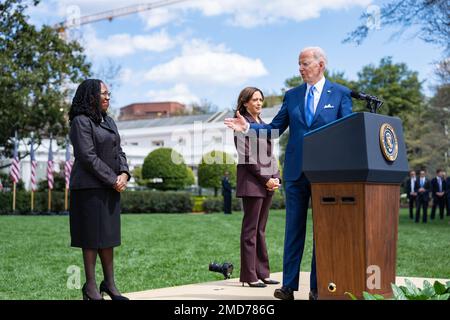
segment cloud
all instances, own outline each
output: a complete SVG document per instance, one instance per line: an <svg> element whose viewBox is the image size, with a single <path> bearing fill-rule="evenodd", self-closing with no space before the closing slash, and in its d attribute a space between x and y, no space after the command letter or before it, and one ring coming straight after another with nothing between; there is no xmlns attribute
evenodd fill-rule
<svg viewBox="0 0 450 320"><path fill-rule="evenodd" d="M156 101L174 101L186 104L190 104L194 102L198 103L201 100L189 90L188 86L184 84L178 83L174 87L164 90L151 90L147 92L146 96L150 98L151 100Z"/></svg>
<svg viewBox="0 0 450 320"><path fill-rule="evenodd" d="M254 59L231 52L223 44L217 45L213 45L207 42L200 40L193 40L188 43L184 44L181 55L166 63L155 66L146 73L145 78L152 81L163 82L177 81L179 79L183 79L183 81L191 81L199 83L212 83L224 85L234 85L243 83L250 79L267 75L267 71L260 59Z"/></svg>
<svg viewBox="0 0 450 320"><path fill-rule="evenodd" d="M137 51L141 50L155 52L162 52L171 49L176 45L176 41L169 36L165 30L146 35L137 35L133 36L126 33L112 35L105 39L98 38L93 28L88 28L83 40L87 52L89 56L100 57L121 57L133 54Z"/></svg>
<svg viewBox="0 0 450 320"><path fill-rule="evenodd" d="M335 10L348 9L355 6L362 7L368 6L372 1L367 0L246 0L191 0L149 10L140 11L139 16L149 29L167 24L179 20L187 13L193 11L199 11L206 16L215 16L224 15L229 17L225 20L233 25L247 28L275 23L280 21L289 20L298 22L319 17L322 10ZM77 8L81 16L85 16L142 4L142 0L130 0L125 3L121 0L98 0L94 1L88 0L48 0L53 5L46 5L46 11L51 10L63 19ZM56 12L53 8L57 8Z"/></svg>

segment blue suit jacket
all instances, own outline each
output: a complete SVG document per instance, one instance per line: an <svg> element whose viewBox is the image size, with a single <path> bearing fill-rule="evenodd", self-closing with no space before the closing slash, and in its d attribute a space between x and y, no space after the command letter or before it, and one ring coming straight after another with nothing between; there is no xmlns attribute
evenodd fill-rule
<svg viewBox="0 0 450 320"><path fill-rule="evenodd" d="M283 174L285 181L293 181L299 179L303 170L302 162L303 156L303 140L304 134L308 132L352 113L352 102L350 94L352 92L346 87L326 80L323 89L311 126L307 126L305 118L305 102L306 84L303 84L286 92L281 109L270 124L251 124L250 128L258 131L262 129L266 129L270 135L272 129L278 129L280 135L289 127L289 137L286 149L285 160Z"/></svg>

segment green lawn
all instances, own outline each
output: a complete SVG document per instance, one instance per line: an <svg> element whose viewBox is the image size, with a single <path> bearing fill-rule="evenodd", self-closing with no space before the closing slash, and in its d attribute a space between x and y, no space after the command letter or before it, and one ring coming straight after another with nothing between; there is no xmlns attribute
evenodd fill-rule
<svg viewBox="0 0 450 320"><path fill-rule="evenodd" d="M239 277L239 239L242 214L236 211L233 215L213 214L206 215L178 214L122 215L122 245L115 250L116 277L119 288L124 292L129 292L184 284L218 280L222 279L221 274L208 272L208 264L213 261L221 262L230 261L236 266L232 277ZM82 266L81 250L69 247L68 216L0 216L0 299L81 299L80 290L67 289L68 267L73 265L81 267L82 283L84 278ZM400 216L397 275L445 278L450 278L450 230L449 219L423 224L414 224L407 216L406 211L402 211ZM272 272L282 271L282 259L284 228L284 210L271 211L267 229L267 240ZM311 243L311 223L309 223L306 250L301 270L310 271ZM98 265L97 280L102 278L100 263Z"/></svg>

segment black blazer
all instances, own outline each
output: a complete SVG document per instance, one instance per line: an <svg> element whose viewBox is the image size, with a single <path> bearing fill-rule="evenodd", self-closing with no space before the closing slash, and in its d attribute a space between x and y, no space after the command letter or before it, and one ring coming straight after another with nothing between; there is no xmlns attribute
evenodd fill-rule
<svg viewBox="0 0 450 320"><path fill-rule="evenodd" d="M414 182L413 190L411 190L411 178L407 179L405 186L406 194L407 194L407 198L409 199L411 195L409 194L412 192L417 192L417 190L415 186L415 184ZM417 178L416 176L415 182L417 182Z"/></svg>
<svg viewBox="0 0 450 320"><path fill-rule="evenodd" d="M120 136L114 121L111 117L106 116L103 122L98 124L91 120L88 116L82 115L78 115L72 120L70 130L70 137L74 150L75 161L71 172L70 183L70 189L108 188L112 188L116 181L119 174L125 172L130 180L130 175L126 157L120 145Z"/></svg>
<svg viewBox="0 0 450 320"><path fill-rule="evenodd" d="M437 177L434 177L431 181L431 188L432 196L433 198L437 198L437 197L436 193L439 192L439 185L437 179ZM443 179L441 179L442 183L442 192L446 193L446 181Z"/></svg>
<svg viewBox="0 0 450 320"><path fill-rule="evenodd" d="M430 181L427 179L429 178L425 178L424 186L422 187L426 190L425 191L421 193L418 191L420 188L420 177L417 177L416 180L416 184L415 184L417 192L418 192L418 200L423 200L428 201L429 199L430 185Z"/></svg>
<svg viewBox="0 0 450 320"><path fill-rule="evenodd" d="M232 187L229 181L229 179L226 179L225 177L223 178L222 179L222 195L229 194L231 195L232 189Z"/></svg>

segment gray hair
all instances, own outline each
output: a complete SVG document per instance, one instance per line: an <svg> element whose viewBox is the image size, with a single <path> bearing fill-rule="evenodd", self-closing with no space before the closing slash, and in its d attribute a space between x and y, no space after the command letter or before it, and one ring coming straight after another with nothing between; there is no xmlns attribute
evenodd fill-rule
<svg viewBox="0 0 450 320"><path fill-rule="evenodd" d="M319 47L307 47L301 50L300 55L305 52L310 51L314 52L313 53L313 57L317 60L315 61L321 61L321 59L324 63L326 68L328 61L326 55L323 49Z"/></svg>

